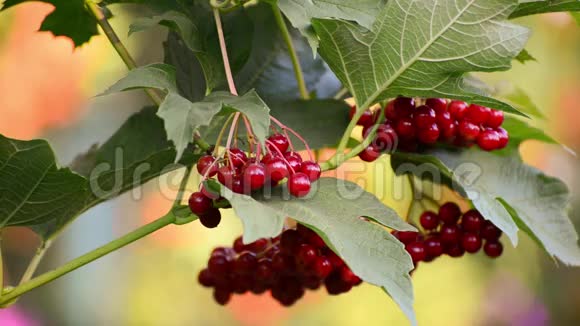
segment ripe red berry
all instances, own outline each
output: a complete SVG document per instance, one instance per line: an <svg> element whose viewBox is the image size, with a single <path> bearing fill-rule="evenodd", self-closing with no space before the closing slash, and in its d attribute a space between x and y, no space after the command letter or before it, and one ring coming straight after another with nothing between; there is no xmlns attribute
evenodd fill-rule
<svg viewBox="0 0 580 326"><path fill-rule="evenodd" d="M229 154L231 158L231 161L234 167L240 167L244 165L245 164L247 160L247 156L245 152L238 148L232 148L230 149L229 150Z"/></svg>
<svg viewBox="0 0 580 326"><path fill-rule="evenodd" d="M266 169L263 163L251 163L244 169L243 183L250 186L251 191L257 190L263 187L265 183L266 179Z"/></svg>
<svg viewBox="0 0 580 326"><path fill-rule="evenodd" d="M344 265L340 270L340 277L342 281L348 284L353 285L360 283L361 280L348 266Z"/></svg>
<svg viewBox="0 0 580 326"><path fill-rule="evenodd" d="M240 254L235 261L234 264L235 271L238 273L253 273L257 265L257 259L256 254L253 253L248 251L245 251Z"/></svg>
<svg viewBox="0 0 580 326"><path fill-rule="evenodd" d="M270 152L278 152L274 149L270 147L274 146L277 148L279 152L284 153L288 150L289 146L289 140L285 135L279 134L274 134L269 137L268 140L269 141L268 146L270 150Z"/></svg>
<svg viewBox="0 0 580 326"><path fill-rule="evenodd" d="M468 105L465 102L461 101L451 101L448 107L448 110L452 117L456 119L457 120L462 120L464 117L466 113Z"/></svg>
<svg viewBox="0 0 580 326"><path fill-rule="evenodd" d="M295 252L299 249L301 237L298 231L292 229L288 229L283 232L280 239L280 246L283 252L290 254L295 254Z"/></svg>
<svg viewBox="0 0 580 326"><path fill-rule="evenodd" d="M389 101L385 109L385 115L387 119L393 121L397 119L397 114L395 110L395 101L393 100L391 101Z"/></svg>
<svg viewBox="0 0 580 326"><path fill-rule="evenodd" d="M313 265L313 270L316 276L322 279L327 277L331 272L332 272L333 268L331 261L326 257L322 256L316 259Z"/></svg>
<svg viewBox="0 0 580 326"><path fill-rule="evenodd" d="M231 262L228 257L222 256L216 256L218 255L210 257L210 258L208 262L208 269L213 275L220 276L225 275L230 272L231 266Z"/></svg>
<svg viewBox="0 0 580 326"><path fill-rule="evenodd" d="M494 241L498 240L501 236L502 235L502 231L491 222L486 220L481 228L481 236L485 239L489 241Z"/></svg>
<svg viewBox="0 0 580 326"><path fill-rule="evenodd" d="M313 264L316 260L318 256L317 249L314 247L308 244L301 244L298 251L297 256L300 263L304 266L309 266Z"/></svg>
<svg viewBox="0 0 580 326"><path fill-rule="evenodd" d="M465 250L466 251L470 253L474 253L480 250L482 245L482 241L481 238L477 235L473 233L466 233L462 236L462 240L461 242L462 246Z"/></svg>
<svg viewBox="0 0 580 326"><path fill-rule="evenodd" d="M470 121L466 120L464 120L459 123L458 128L458 133L463 139L468 141L472 141L476 139L480 132L480 127L474 123Z"/></svg>
<svg viewBox="0 0 580 326"><path fill-rule="evenodd" d="M486 126L490 128L497 128L501 126L503 124L504 120L504 115L503 111L497 110L491 110L489 117L487 121Z"/></svg>
<svg viewBox="0 0 580 326"><path fill-rule="evenodd" d="M451 257L453 257L455 258L463 256L465 252L465 250L461 245L457 244L451 244L453 245L444 246L444 252Z"/></svg>
<svg viewBox="0 0 580 326"><path fill-rule="evenodd" d="M297 153L293 152L288 152L286 153L285 154L285 158L289 166L289 170L292 171L296 172L300 171L300 169L302 162L302 158Z"/></svg>
<svg viewBox="0 0 580 326"><path fill-rule="evenodd" d="M380 125L375 138L372 143L372 146L378 151L392 151L396 144L398 136L396 132L391 126L385 125Z"/></svg>
<svg viewBox="0 0 580 326"><path fill-rule="evenodd" d="M491 109L490 109L486 107L475 104L471 104L468 108L466 113L464 119L469 121L477 125L479 125L486 124L491 114Z"/></svg>
<svg viewBox="0 0 580 326"><path fill-rule="evenodd" d="M275 157L270 160L266 165L266 176L271 180L275 182L279 182L288 176L289 174L288 168L285 162L281 158Z"/></svg>
<svg viewBox="0 0 580 326"><path fill-rule="evenodd" d="M415 263L425 260L427 258L427 254L425 246L423 242L420 242L416 241L418 242L413 242L406 245L405 247L406 251L410 254L413 261Z"/></svg>
<svg viewBox="0 0 580 326"><path fill-rule="evenodd" d="M197 215L201 215L205 214L213 207L211 199L207 197L203 194L200 192L195 192L191 194L191 195L188 202L190 210L195 214Z"/></svg>
<svg viewBox="0 0 580 326"><path fill-rule="evenodd" d="M214 290L213 295L214 299L217 303L221 305L225 305L230 301L232 293L229 289L225 288L216 287Z"/></svg>
<svg viewBox="0 0 580 326"><path fill-rule="evenodd" d="M270 280L274 274L273 268L272 267L272 263L271 259L267 258L261 258L258 262L257 264L256 275L259 279L264 280Z"/></svg>
<svg viewBox="0 0 580 326"><path fill-rule="evenodd" d="M222 184L228 187L231 187L234 178L235 172L231 167L227 166L223 166L218 169L218 181Z"/></svg>
<svg viewBox="0 0 580 326"><path fill-rule="evenodd" d="M419 141L425 144L435 144L438 139L440 135L440 131L438 126L436 123L432 123L432 124L424 128L419 130L417 134Z"/></svg>
<svg viewBox="0 0 580 326"><path fill-rule="evenodd" d="M428 98L426 101L426 105L435 110L435 112L439 115L447 111L447 108L448 104L446 99L440 98Z"/></svg>
<svg viewBox="0 0 580 326"><path fill-rule="evenodd" d="M214 228L218 226L221 221L221 214L218 208L210 208L205 214L199 215L199 219L202 224L203 225L207 228Z"/></svg>
<svg viewBox="0 0 580 326"><path fill-rule="evenodd" d="M459 219L461 215L461 211L458 205L452 202L448 202L444 204L439 208L439 217L443 223L452 225L456 223Z"/></svg>
<svg viewBox="0 0 580 326"><path fill-rule="evenodd" d="M289 193L296 197L302 197L306 196L310 192L311 186L311 182L308 176L301 172L297 172L289 177L288 184Z"/></svg>
<svg viewBox="0 0 580 326"><path fill-rule="evenodd" d="M492 241L486 241L485 245L484 246L484 251L486 255L492 258L495 258L500 257L503 251L503 247L501 243L500 242Z"/></svg>
<svg viewBox="0 0 580 326"><path fill-rule="evenodd" d="M214 279L211 272L210 273L209 269L205 268L198 274L198 281L202 286L206 287L210 287L214 286Z"/></svg>
<svg viewBox="0 0 580 326"><path fill-rule="evenodd" d="M360 159L366 162L372 162L379 158L381 156L381 152L377 149L371 144L362 151L358 155Z"/></svg>
<svg viewBox="0 0 580 326"><path fill-rule="evenodd" d="M408 244L419 240L419 233L414 231L393 231L392 233L398 240L404 244Z"/></svg>
<svg viewBox="0 0 580 326"><path fill-rule="evenodd" d="M197 163L197 170L200 175L205 176L207 172L207 177L212 177L216 175L218 170L218 168L217 164L214 164L215 160L214 156L209 155L205 155L200 158Z"/></svg>
<svg viewBox="0 0 580 326"><path fill-rule="evenodd" d="M314 182L315 181L319 179L321 175L321 168L319 164L313 161L303 161L301 165L299 171L307 175L310 181Z"/></svg>
<svg viewBox="0 0 580 326"><path fill-rule="evenodd" d="M416 134L416 129L413 123L413 119L409 117L404 117L397 121L397 123L395 129L398 135L403 138L410 139L414 138Z"/></svg>
<svg viewBox="0 0 580 326"><path fill-rule="evenodd" d="M420 129L429 127L436 122L437 116L435 110L425 105L422 105L416 109L413 115L413 122L416 127Z"/></svg>
<svg viewBox="0 0 580 326"><path fill-rule="evenodd" d="M420 223L422 227L426 230L431 230L436 228L439 224L439 216L434 212L430 211L426 211L421 214L420 219Z"/></svg>
<svg viewBox="0 0 580 326"><path fill-rule="evenodd" d="M424 241L424 245L426 250L427 256L432 259L441 256L443 253L444 249L443 245L441 241L438 237L430 237Z"/></svg>
<svg viewBox="0 0 580 326"><path fill-rule="evenodd" d="M470 210L465 213L464 213L462 218L461 225L464 231L473 232L477 233L478 232L479 232L484 223L484 219L480 213L476 210Z"/></svg>
<svg viewBox="0 0 580 326"><path fill-rule="evenodd" d="M459 242L461 234L461 231L457 225L443 225L441 228L440 233L441 241L445 244L453 244Z"/></svg>
<svg viewBox="0 0 580 326"><path fill-rule="evenodd" d="M487 151L491 151L497 149L501 146L501 141L499 133L497 131L489 129L484 131L480 132L477 138L477 143L479 147L483 150Z"/></svg>
<svg viewBox="0 0 580 326"><path fill-rule="evenodd" d="M451 140L456 136L458 127L457 122L453 121L450 122L446 124L444 123L439 124L440 132L440 138L443 140L447 141Z"/></svg>
<svg viewBox="0 0 580 326"><path fill-rule="evenodd" d="M413 98L401 97L397 97L394 101L394 108L398 119L409 117L413 114L416 106Z"/></svg>
<svg viewBox="0 0 580 326"><path fill-rule="evenodd" d="M509 141L509 137L508 133L504 128L500 127L496 129L496 132L498 132L500 139L499 147L496 149L502 149L506 147Z"/></svg>
<svg viewBox="0 0 580 326"><path fill-rule="evenodd" d="M361 116L357 122L357 125L365 126L373 124L374 117L373 113L369 110L366 110ZM356 106L352 106L350 110L350 117L351 121L353 119L355 115L357 110Z"/></svg>

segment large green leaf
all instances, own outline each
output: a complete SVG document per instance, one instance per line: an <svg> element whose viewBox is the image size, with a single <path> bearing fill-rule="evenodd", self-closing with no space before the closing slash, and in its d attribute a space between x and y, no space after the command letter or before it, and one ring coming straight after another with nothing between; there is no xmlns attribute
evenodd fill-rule
<svg viewBox="0 0 580 326"><path fill-rule="evenodd" d="M318 46L318 39L311 29L311 20L314 18L334 18L351 20L366 28L370 29L376 18L376 15L381 11L387 0L290 0L277 0L277 4L295 28L299 29L303 35L307 38L314 52Z"/></svg>
<svg viewBox="0 0 580 326"><path fill-rule="evenodd" d="M517 150L522 142L528 140L536 140L551 144L560 144L551 137L545 134L543 130L529 125L527 122L519 118L511 116L506 116L502 127L508 131L510 138L509 142L506 148L500 151L501 154L506 153L510 153Z"/></svg>
<svg viewBox="0 0 580 326"><path fill-rule="evenodd" d="M525 91L518 87L513 87L509 91L505 91L501 90L497 96L507 103L518 109L520 111L530 115L544 119L546 118L544 114L532 100L529 96Z"/></svg>
<svg viewBox="0 0 580 326"><path fill-rule="evenodd" d="M416 323L413 308L413 293L409 273L413 266L409 256L401 243L396 240L383 226L401 230L415 230L407 224L391 209L385 206L373 195L351 182L332 178L322 178L319 182L315 183L310 195L303 199L291 198L283 186L274 188L270 194L257 195L255 199L251 197L232 193L226 187L221 187L222 195L229 200L236 213L242 220L244 227L244 242L250 242L262 237L272 237L278 235L282 230L284 218L290 217L316 230L345 261L354 272L367 282L385 288L413 323ZM362 216L368 217L378 224L361 219ZM220 187L214 181L211 187Z"/></svg>
<svg viewBox="0 0 580 326"><path fill-rule="evenodd" d="M177 32L188 47L194 52L203 52L203 41L201 38L201 34L198 28L188 16L180 12L174 11L169 11L160 15L151 17L143 17L137 20L130 25L129 35L146 30L152 27L159 25L165 26Z"/></svg>
<svg viewBox="0 0 580 326"><path fill-rule="evenodd" d="M435 164L435 168L455 181L478 210L506 233L515 246L518 240L518 223L522 230L529 233L548 253L569 265L580 265L580 249L577 244L578 236L568 216L569 193L564 183L557 179L547 176L538 170L523 163L517 153L507 156L502 156L476 150L457 152L442 150L436 150L423 154L398 154L398 163L413 161L417 164Z"/></svg>
<svg viewBox="0 0 580 326"><path fill-rule="evenodd" d="M553 12L572 11L580 11L580 0L538 0L534 1L526 0L519 0L520 3L514 12L512 12L509 18L514 18L531 15Z"/></svg>
<svg viewBox="0 0 580 326"><path fill-rule="evenodd" d="M518 5L516 0L434 0L412 1L393 0L388 2L370 31L352 23L343 21L314 19L313 26L320 39L320 53L355 98L358 108L363 109L380 100L398 95L430 97L456 98L515 113L519 112L507 104L482 95L480 90L475 89L463 81L464 72L505 70L510 67L512 59L522 50L529 36L529 30L506 22L508 15Z"/></svg>
<svg viewBox="0 0 580 326"><path fill-rule="evenodd" d="M184 165L174 164L176 153L171 143L166 140L163 122L155 113L155 108L147 108L128 119L126 123L106 142L101 146L93 149L73 162L74 172L66 168L59 168L49 145L44 140L20 141L0 136L0 213L2 225L28 225L44 239L51 238L82 213L99 203L121 194L163 174L179 168ZM199 155L188 152L179 163L190 165L196 162Z"/></svg>
<svg viewBox="0 0 580 326"><path fill-rule="evenodd" d="M40 31L46 31L50 32L56 36L64 36L70 38L76 47L80 46L89 41L92 36L98 35L97 22L91 14L86 8L83 0L6 0L3 4L2 11L19 4L30 1L38 1L51 4L55 6L54 10L45 18L40 28Z"/></svg>

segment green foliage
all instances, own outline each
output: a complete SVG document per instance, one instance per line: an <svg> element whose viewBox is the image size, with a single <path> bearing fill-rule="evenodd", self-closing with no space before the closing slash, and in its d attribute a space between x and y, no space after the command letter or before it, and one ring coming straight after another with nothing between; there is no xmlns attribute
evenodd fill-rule
<svg viewBox="0 0 580 326"><path fill-rule="evenodd" d="M519 0L520 4L519 4L514 12L512 12L509 18L511 19L526 16L532 15L552 12L573 11L580 11L580 1L576 0Z"/></svg>
<svg viewBox="0 0 580 326"><path fill-rule="evenodd" d="M515 58L517 61L523 64L529 61L537 61L537 59L530 54L526 49L523 49Z"/></svg>
<svg viewBox="0 0 580 326"><path fill-rule="evenodd" d="M6 0L3 4L2 11L19 4L30 1L39 1L52 4L55 8L44 20L39 31L46 31L50 32L56 36L65 36L69 38L73 41L75 47L81 46L90 40L92 36L98 35L97 22L85 7L84 0Z"/></svg>
<svg viewBox="0 0 580 326"><path fill-rule="evenodd" d="M320 53L355 98L358 108L363 109L378 101L399 95L411 96L456 98L518 114L511 106L480 94L480 90L474 89L463 81L464 72L507 70L512 60L522 50L530 32L525 28L505 22L509 13L517 6L515 1L484 0L468 1L432 1L413 2L394 0L388 2L370 31L350 22L314 19L313 26L320 39Z"/></svg>
<svg viewBox="0 0 580 326"><path fill-rule="evenodd" d="M290 217L316 230L358 276L367 282L385 288L413 323L416 323L413 308L413 294L409 271L414 267L402 244L381 226L402 230L415 230L412 226L405 223L394 211L383 204L373 195L351 182L332 178L322 178L317 183L309 196L302 199L290 198L289 194L284 192L285 187L275 187L270 194L258 195L254 198L233 193L216 182L210 183L213 189L221 188L222 195L230 201L236 213L242 220L244 227L244 242L250 242L263 237L272 237L278 235L282 230L284 219ZM360 219L361 216L367 217L376 223Z"/></svg>

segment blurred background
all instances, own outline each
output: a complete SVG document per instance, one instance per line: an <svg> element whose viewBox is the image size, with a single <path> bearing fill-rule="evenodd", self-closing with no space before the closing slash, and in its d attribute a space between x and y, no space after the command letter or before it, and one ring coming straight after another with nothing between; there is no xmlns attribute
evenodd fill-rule
<svg viewBox="0 0 580 326"><path fill-rule="evenodd" d="M215 305L210 291L197 284L197 274L205 265L212 247L230 244L241 232L241 223L229 212L218 229L208 230L195 223L184 227L170 227L27 294L16 305L0 312L0 326L79 325L332 325L407 325L407 321L395 305L380 289L365 285L337 297L327 296L324 291L312 292L290 309L283 308L266 295L236 296L226 308ZM104 97L93 97L126 73L126 69L102 35L76 51L69 40L37 32L43 17L52 10L51 5L40 3L26 3L0 14L0 134L21 139L45 138L50 141L62 165L68 164L77 154L106 139L132 114L148 103L142 92L132 92ZM560 265L542 252L533 242L520 232L522 238L517 249L509 247L503 256L493 261L480 254L456 259L445 257L431 264L423 264L413 275L419 324L425 325L580 325L580 269ZM576 151L580 151L580 51L580 29L570 15L563 13L523 19L518 22L533 28L534 33L527 48L538 60L524 65L515 62L512 71L480 76L492 84L508 80L525 90L549 119L541 125L552 136ZM143 196L138 202L127 195L98 206L82 216L57 241L41 265L38 272L46 271L112 240L162 215L172 204L151 184L143 186ZM574 193L571 216L580 231L580 161L560 147L528 142L521 149L526 161L564 180ZM6 283L16 283L38 244L35 234L25 229L11 228L3 234ZM166 37L163 29L126 38L131 16L115 7L113 25L141 64L162 61L161 41ZM389 192L394 176L372 178L373 170L369 169L365 186ZM387 198L383 200L403 213L409 204Z"/></svg>

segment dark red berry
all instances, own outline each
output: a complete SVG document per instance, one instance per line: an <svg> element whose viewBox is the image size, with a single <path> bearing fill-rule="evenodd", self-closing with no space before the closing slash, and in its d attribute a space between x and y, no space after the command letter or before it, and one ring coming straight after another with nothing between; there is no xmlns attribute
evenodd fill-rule
<svg viewBox="0 0 580 326"><path fill-rule="evenodd" d="M444 246L444 250L446 254L450 256L455 258L463 256L465 252L465 250L461 245L457 244L450 244L452 245Z"/></svg>
<svg viewBox="0 0 580 326"><path fill-rule="evenodd" d="M326 277L332 272L333 268L331 261L326 257L321 256L323 257L318 257L315 261L313 265L313 270L317 277L321 278L322 279Z"/></svg>
<svg viewBox="0 0 580 326"><path fill-rule="evenodd" d="M266 281L271 279L274 274L272 263L271 259L267 258L263 258L258 261L256 270L256 274L257 278L263 281Z"/></svg>
<svg viewBox="0 0 580 326"><path fill-rule="evenodd" d="M413 123L413 119L409 117L405 117L398 120L395 130L396 129L398 135L403 138L410 139L414 138L416 134L416 129Z"/></svg>
<svg viewBox="0 0 580 326"><path fill-rule="evenodd" d="M420 219L420 223L422 227L426 230L431 230L437 228L439 224L439 216L434 212L430 211L426 211L421 214Z"/></svg>
<svg viewBox="0 0 580 326"><path fill-rule="evenodd" d="M453 121L447 124L441 123L443 124L439 124L440 132L440 138L443 140L447 141L451 140L456 136L458 127L457 122Z"/></svg>
<svg viewBox="0 0 580 326"><path fill-rule="evenodd" d="M391 126L385 126L387 127L380 128L377 133L375 138L373 141L372 146L379 151L392 151L394 148L398 137L396 132ZM383 126L385 125L380 125Z"/></svg>
<svg viewBox="0 0 580 326"><path fill-rule="evenodd" d="M261 238L251 243L246 246L248 249L249 250L255 253L261 253L268 247L270 243L268 239L264 238Z"/></svg>
<svg viewBox="0 0 580 326"><path fill-rule="evenodd" d="M481 238L477 235L473 233L466 233L462 236L462 240L461 242L462 246L465 250L466 251L470 253L474 253L480 250L482 245L482 241Z"/></svg>
<svg viewBox="0 0 580 326"><path fill-rule="evenodd" d="M246 162L247 160L247 156L245 152L238 148L231 148L230 150L229 148L229 153L231 160L232 163L234 167L239 167L243 166Z"/></svg>
<svg viewBox="0 0 580 326"><path fill-rule="evenodd" d="M232 293L229 289L216 287L214 290L213 295L214 299L217 303L221 305L225 305L230 301Z"/></svg>
<svg viewBox="0 0 580 326"><path fill-rule="evenodd" d="M243 241L243 237L241 236L240 236L236 238L233 244L233 248L236 253L240 253L246 250L246 246Z"/></svg>
<svg viewBox="0 0 580 326"><path fill-rule="evenodd" d="M321 175L321 168L319 164L315 162L311 161L303 161L301 165L299 171L307 175L310 181L314 182L315 181L319 179Z"/></svg>
<svg viewBox="0 0 580 326"><path fill-rule="evenodd" d="M489 108L475 104L471 104L468 108L466 113L464 119L469 121L477 125L479 125L486 124L489 118L490 118L491 110Z"/></svg>
<svg viewBox="0 0 580 326"><path fill-rule="evenodd" d="M419 233L414 231L393 231L392 233L398 240L404 244L408 244L419 240Z"/></svg>
<svg viewBox="0 0 580 326"><path fill-rule="evenodd" d="M311 186L311 182L308 176L301 172L297 172L289 177L288 184L289 193L296 197L302 197L306 196L310 192Z"/></svg>
<svg viewBox="0 0 580 326"><path fill-rule="evenodd" d="M231 263L229 259L227 257L223 256L216 256L218 255L210 257L210 258L208 262L208 270L214 275L223 275L228 274L231 268Z"/></svg>
<svg viewBox="0 0 580 326"><path fill-rule="evenodd" d="M374 117L373 114L370 110L366 110L361 116L357 122L358 125L365 126L373 124ZM352 106L350 110L350 119L352 120L355 115L357 110L356 106Z"/></svg>
<svg viewBox="0 0 580 326"><path fill-rule="evenodd" d="M302 158L296 153L292 152L293 153L287 153L285 154L285 158L289 166L289 171L299 172L301 167L302 162Z"/></svg>
<svg viewBox="0 0 580 326"><path fill-rule="evenodd" d="M199 219L202 224L203 225L207 228L214 228L218 226L221 221L221 214L218 208L210 208L205 214L199 215Z"/></svg>
<svg viewBox="0 0 580 326"><path fill-rule="evenodd" d="M464 120L459 123L458 128L458 133L463 139L468 141L472 141L476 139L480 132L480 127L474 123L470 121L466 120Z"/></svg>
<svg viewBox="0 0 580 326"><path fill-rule="evenodd" d="M420 129L426 128L431 125L435 123L437 119L436 120L437 115L435 110L427 106L423 105L423 106L418 107L415 111L413 115L413 122L416 127Z"/></svg>
<svg viewBox="0 0 580 326"><path fill-rule="evenodd" d="M430 237L424 241L424 245L426 250L427 256L431 258L435 258L441 256L443 253L444 249L443 245L441 241L438 237Z"/></svg>
<svg viewBox="0 0 580 326"><path fill-rule="evenodd" d="M300 263L305 266L309 266L313 264L316 260L318 256L318 253L316 248L308 244L302 244L299 248L297 256Z"/></svg>
<svg viewBox="0 0 580 326"><path fill-rule="evenodd" d="M448 202L444 204L439 208L439 217L443 223L448 224L456 224L459 219L461 215L461 211L458 205L452 202Z"/></svg>
<svg viewBox="0 0 580 326"><path fill-rule="evenodd" d="M301 237L297 230L290 229L283 232L280 239L280 245L283 252L290 254L295 254L295 252L299 249Z"/></svg>
<svg viewBox="0 0 580 326"><path fill-rule="evenodd" d="M470 210L465 213L464 213L462 218L461 225L464 231L473 232L478 233L482 227L484 222L484 219L480 213L476 210Z"/></svg>
<svg viewBox="0 0 580 326"><path fill-rule="evenodd" d="M252 163L247 166L244 171L244 184L249 185L252 191L257 190L263 187L265 183L266 179L266 169L263 163Z"/></svg>
<svg viewBox="0 0 580 326"><path fill-rule="evenodd" d="M508 133L504 128L500 127L496 129L496 132L498 132L500 139L499 147L496 149L502 149L506 147L509 141L509 137Z"/></svg>
<svg viewBox="0 0 580 326"><path fill-rule="evenodd" d="M353 285L360 283L360 279L350 268L345 265L341 267L340 273L340 277L342 281L348 284Z"/></svg>
<svg viewBox="0 0 580 326"><path fill-rule="evenodd" d="M502 231L491 222L486 220L481 228L481 236L486 240L490 241L494 241L498 240L501 236L502 235Z"/></svg>
<svg viewBox="0 0 580 326"><path fill-rule="evenodd" d="M371 144L362 151L358 155L360 159L366 162L373 162L378 159L381 155L381 151L377 149Z"/></svg>
<svg viewBox="0 0 580 326"><path fill-rule="evenodd" d="M468 105L465 102L461 101L451 101L448 107L448 110L452 117L456 119L457 120L462 120L464 117L466 113Z"/></svg>
<svg viewBox="0 0 580 326"><path fill-rule="evenodd" d="M285 178L289 175L288 167L283 159L275 157L271 159L266 165L266 176L271 180L275 182L279 182Z"/></svg>
<svg viewBox="0 0 580 326"><path fill-rule="evenodd" d="M249 186L247 189L245 186L242 179L242 176L238 175L234 177L231 187L228 187L234 192L240 194L245 194L249 193Z"/></svg>
<svg viewBox="0 0 580 326"><path fill-rule="evenodd" d="M207 287L211 287L215 285L214 283L214 279L211 272L207 268L200 271L200 273L198 275L198 281L202 286Z"/></svg>
<svg viewBox="0 0 580 326"><path fill-rule="evenodd" d="M415 263L425 260L427 258L427 254L425 246L423 242L422 242L416 241L418 242L413 242L406 245L405 247L406 251L410 254L413 261Z"/></svg>
<svg viewBox="0 0 580 326"><path fill-rule="evenodd" d="M440 135L440 131L438 126L436 123L432 123L432 124L422 129L419 129L418 134L417 132L417 137L419 141L425 144L435 144L438 139Z"/></svg>
<svg viewBox="0 0 580 326"><path fill-rule="evenodd" d="M459 242L461 235L461 231L457 225L443 225L441 228L440 233L441 241L445 244L451 244Z"/></svg>
<svg viewBox="0 0 580 326"><path fill-rule="evenodd" d="M477 138L477 144L482 150L489 151L495 150L500 148L501 144L500 134L496 131L491 129L480 132Z"/></svg>
<svg viewBox="0 0 580 326"><path fill-rule="evenodd" d="M397 118L399 119L407 117L410 117L414 112L416 106L413 98L401 97L397 97L394 101L394 109L396 113Z"/></svg>
<svg viewBox="0 0 580 326"><path fill-rule="evenodd" d="M497 128L501 126L503 124L504 120L504 114L502 111L498 110L491 110L489 117L487 121L486 126L490 128Z"/></svg>
<svg viewBox="0 0 580 326"><path fill-rule="evenodd" d="M205 155L200 158L197 163L197 170L200 175L205 176L207 172L207 177L212 177L216 175L217 173L218 168L217 164L214 164L216 158L210 155Z"/></svg>
<svg viewBox="0 0 580 326"><path fill-rule="evenodd" d="M391 101L389 101L385 109L385 114L386 118L392 121L396 120L397 118L397 114L395 110L395 101L393 100Z"/></svg>
<svg viewBox="0 0 580 326"><path fill-rule="evenodd" d="M279 152L284 153L288 150L289 146L289 140L285 135L279 134L273 134L275 135L271 135L268 139L268 145L271 153L272 152L278 152L274 149L270 146L275 146L278 150Z"/></svg>
<svg viewBox="0 0 580 326"><path fill-rule="evenodd" d="M191 194L188 202L190 210L197 215L202 215L207 213L212 207L212 200L200 192L195 192Z"/></svg>
<svg viewBox="0 0 580 326"><path fill-rule="evenodd" d="M253 273L257 265L257 258L255 254L251 252L247 251L245 251L238 256L234 263L234 267L237 273Z"/></svg>
<svg viewBox="0 0 580 326"><path fill-rule="evenodd" d="M503 251L503 247L501 243L500 242L490 241L486 241L486 242L484 246L484 251L486 255L492 258L495 258L500 257Z"/></svg>
<svg viewBox="0 0 580 326"><path fill-rule="evenodd" d="M235 172L231 167L227 166L224 166L218 169L218 181L222 184L228 187L231 187L234 178Z"/></svg>
<svg viewBox="0 0 580 326"><path fill-rule="evenodd" d="M430 98L426 100L426 105L435 110L438 115L447 111L447 108L448 104L446 99L440 98Z"/></svg>

